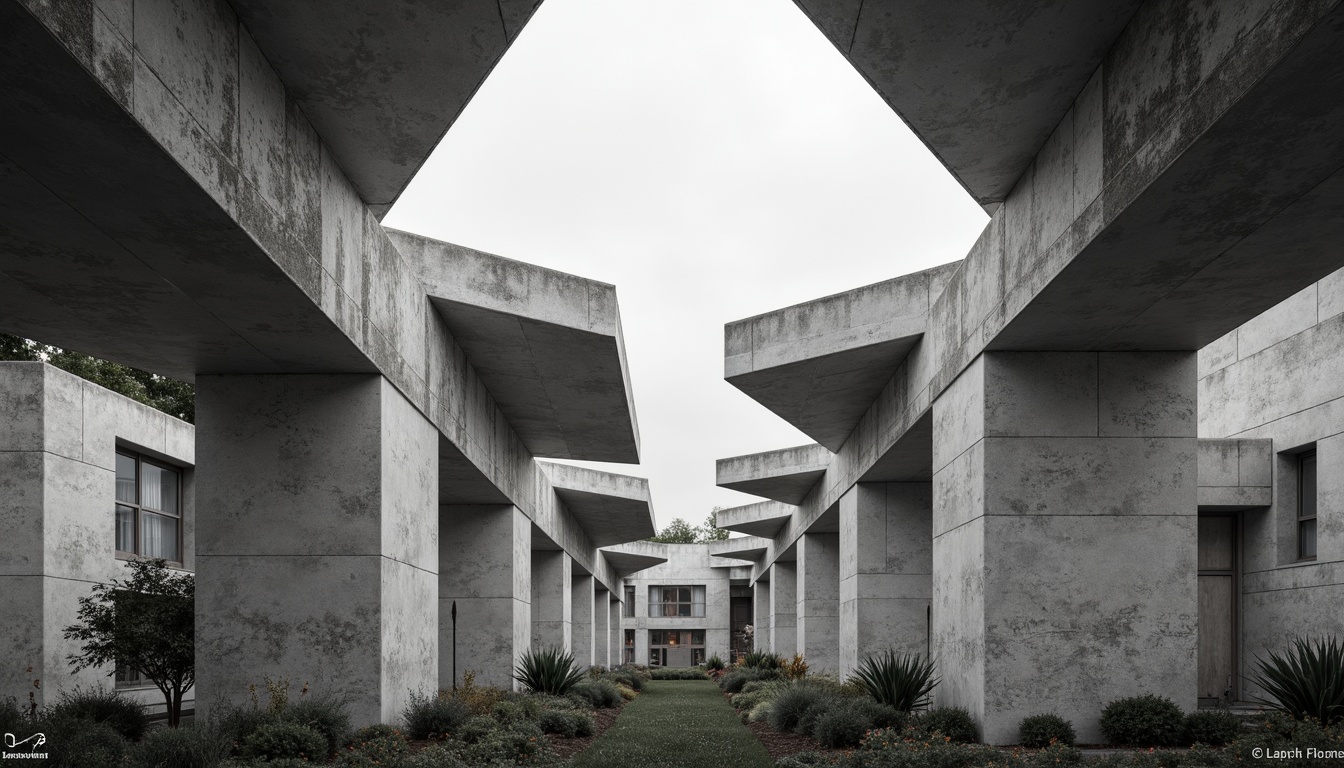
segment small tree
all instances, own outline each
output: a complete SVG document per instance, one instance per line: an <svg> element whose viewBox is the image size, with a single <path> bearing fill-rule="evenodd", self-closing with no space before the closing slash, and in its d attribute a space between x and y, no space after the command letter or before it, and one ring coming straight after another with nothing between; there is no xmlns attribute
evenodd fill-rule
<svg viewBox="0 0 1344 768"><path fill-rule="evenodd" d="M654 542L676 544L690 544L696 542L696 530L682 518L676 518L657 535L647 540Z"/></svg>
<svg viewBox="0 0 1344 768"><path fill-rule="evenodd" d="M722 510L722 507L716 506L711 511L701 527L701 532L697 542L703 543L726 540L729 538L729 530L718 528L717 519L717 513Z"/></svg>
<svg viewBox="0 0 1344 768"><path fill-rule="evenodd" d="M183 694L194 684L194 579L191 574L171 571L163 559L130 561L131 577L127 580L95 585L90 595L79 600L78 622L64 629L64 638L80 642L83 652L68 657L77 672L87 668L119 665L137 672L156 686L164 696L171 727L179 724Z"/></svg>

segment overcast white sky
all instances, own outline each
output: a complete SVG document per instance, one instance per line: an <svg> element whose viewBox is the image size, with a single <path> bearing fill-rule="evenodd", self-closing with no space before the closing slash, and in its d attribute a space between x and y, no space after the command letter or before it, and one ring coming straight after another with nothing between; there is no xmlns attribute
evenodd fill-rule
<svg viewBox="0 0 1344 768"><path fill-rule="evenodd" d="M591 465L649 477L659 528L678 516L698 525L714 506L737 506L761 499L714 486L715 459L813 442L723 380L723 323L963 258L988 218L852 67L789 0L546 0L384 221L394 227L617 285L642 441L642 465Z"/></svg>

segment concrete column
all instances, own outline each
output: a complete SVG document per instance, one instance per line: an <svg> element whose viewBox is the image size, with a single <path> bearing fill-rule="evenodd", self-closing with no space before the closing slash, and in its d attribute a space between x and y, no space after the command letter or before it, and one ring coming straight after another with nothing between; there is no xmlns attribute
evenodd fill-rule
<svg viewBox="0 0 1344 768"><path fill-rule="evenodd" d="M344 697L355 725L397 721L411 693L436 691L439 682L438 551L438 434L434 427L380 375L197 376L197 500L201 513L196 526L197 700L203 711L218 702L241 704L248 700L248 687L267 677L308 684L315 693Z"/></svg>
<svg viewBox="0 0 1344 768"><path fill-rule="evenodd" d="M803 655L811 670L836 672L839 667L839 533L806 533L797 541L797 612L796 617L798 653Z"/></svg>
<svg viewBox="0 0 1344 768"><path fill-rule="evenodd" d="M454 674L460 683L464 672L473 671L479 684L513 688L512 674L520 657L528 648L531 636L531 567L530 546L531 522L521 510L511 505L447 505L440 507L440 568L439 591L440 640L440 688L451 688ZM451 607L456 600L458 612L455 672L452 664Z"/></svg>
<svg viewBox="0 0 1344 768"><path fill-rule="evenodd" d="M583 669L594 665L595 647L595 615L594 611L595 593L595 580L591 575L575 574L571 580L571 648L577 664Z"/></svg>
<svg viewBox="0 0 1344 768"><path fill-rule="evenodd" d="M943 682L935 692L937 704L967 707L978 719L988 743L1011 743L1021 717L1046 711L1069 712L1081 742L1098 742L1100 709L1114 698L1149 693L1170 697L1188 711L1196 706L1196 513L1196 372L1194 352L1096 353L995 352L979 356L934 402L933 650Z"/></svg>
<svg viewBox="0 0 1344 768"><path fill-rule="evenodd" d="M753 649L768 649L771 642L771 618L770 611L771 607L770 586L769 581L758 581L753 586L753 626L754 630Z"/></svg>
<svg viewBox="0 0 1344 768"><path fill-rule="evenodd" d="M847 678L864 658L891 648L900 653L928 655L932 562L932 484L926 483L858 483L840 498L840 583L839 669L841 678Z"/></svg>
<svg viewBox="0 0 1344 768"><path fill-rule="evenodd" d="M605 588L597 587L594 593L593 603L594 629L594 640L593 665L610 668L611 662L609 657L611 632L609 623L610 615L610 594Z"/></svg>
<svg viewBox="0 0 1344 768"><path fill-rule="evenodd" d="M531 552L532 570L532 608L531 645L534 650L549 646L557 646L567 651L572 650L572 592L571 588L572 558L562 550L535 550Z"/></svg>
<svg viewBox="0 0 1344 768"><path fill-rule="evenodd" d="M623 630L621 622L621 611L622 605L617 596L613 594L610 598L608 609L609 619L609 666L620 666L623 662Z"/></svg>
<svg viewBox="0 0 1344 768"><path fill-rule="evenodd" d="M796 598L797 574L796 563L792 561L786 562L777 561L771 565L770 596L770 628L769 647L772 652L791 657L797 652L796 618L797 604Z"/></svg>

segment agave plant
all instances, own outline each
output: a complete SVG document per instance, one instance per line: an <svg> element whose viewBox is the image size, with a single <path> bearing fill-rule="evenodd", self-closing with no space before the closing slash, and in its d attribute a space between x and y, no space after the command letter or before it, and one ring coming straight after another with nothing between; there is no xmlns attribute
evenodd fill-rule
<svg viewBox="0 0 1344 768"><path fill-rule="evenodd" d="M513 677L524 687L533 692L560 696L565 694L584 678L584 674L576 665L573 655L559 647L551 646L536 650L530 650L521 657Z"/></svg>
<svg viewBox="0 0 1344 768"><path fill-rule="evenodd" d="M1301 638L1294 639L1291 649L1282 654L1271 652L1267 660L1257 657L1259 672L1252 678L1253 682L1269 694L1269 698L1258 700L1298 720L1313 718L1327 725L1344 719L1344 645L1332 637L1314 642Z"/></svg>
<svg viewBox="0 0 1344 768"><path fill-rule="evenodd" d="M752 650L744 654L740 662L741 666L758 669L778 669L782 667L784 663L783 659L775 653L763 650Z"/></svg>
<svg viewBox="0 0 1344 768"><path fill-rule="evenodd" d="M866 658L854 673L853 680L879 703L889 705L903 712L926 707L929 701L929 694L939 681L934 675L934 663L916 654L905 655L889 650L882 654Z"/></svg>

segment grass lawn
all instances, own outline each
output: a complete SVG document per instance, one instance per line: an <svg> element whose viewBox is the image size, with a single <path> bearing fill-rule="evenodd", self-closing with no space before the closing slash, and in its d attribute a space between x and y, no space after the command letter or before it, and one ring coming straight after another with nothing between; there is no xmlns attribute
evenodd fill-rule
<svg viewBox="0 0 1344 768"><path fill-rule="evenodd" d="M646 683L644 692L624 708L616 722L590 748L574 757L573 768L638 768L642 766L666 768L770 768L773 764L760 742L739 720L715 683L708 681L654 681Z"/></svg>

